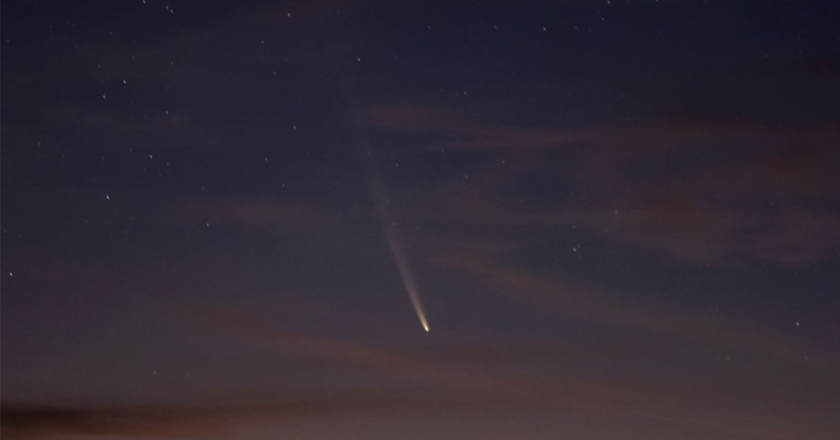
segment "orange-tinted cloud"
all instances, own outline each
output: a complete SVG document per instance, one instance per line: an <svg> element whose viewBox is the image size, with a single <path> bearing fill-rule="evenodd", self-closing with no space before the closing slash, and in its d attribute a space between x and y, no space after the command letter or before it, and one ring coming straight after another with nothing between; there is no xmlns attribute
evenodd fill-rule
<svg viewBox="0 0 840 440"><path fill-rule="evenodd" d="M530 224L535 228L574 226L619 244L647 248L694 263L728 266L744 258L786 265L797 265L829 258L840 243L840 232L830 226L840 221L840 212L820 200L840 200L840 180L829 165L837 160L838 135L830 125L778 125L729 116L722 118L693 117L649 119L634 125L606 125L598 128L526 127L499 123L506 115L491 105L478 112L455 106L416 106L409 104L378 105L358 112L355 122L362 130L382 131L421 138L420 150L479 148L491 150L506 164L492 163L467 176L455 176L423 199L408 215L421 219L435 216L441 221L466 221L481 225ZM554 178L568 183L556 189L556 201L540 200L537 206L524 211L516 201L518 185L534 174L550 173L541 160L553 150L565 154L563 167ZM563 195L572 189L589 195L584 199Z"/></svg>

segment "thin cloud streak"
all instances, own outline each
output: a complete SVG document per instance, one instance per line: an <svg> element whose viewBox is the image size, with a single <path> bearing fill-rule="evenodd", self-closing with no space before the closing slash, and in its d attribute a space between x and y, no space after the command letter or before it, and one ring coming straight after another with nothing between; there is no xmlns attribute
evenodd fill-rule
<svg viewBox="0 0 840 440"><path fill-rule="evenodd" d="M745 257L793 267L830 258L840 243L840 233L831 226L840 220L840 214L833 205L816 200L840 200L840 181L829 164L840 159L833 145L840 141L833 125L784 125L732 119L649 120L634 126L605 126L597 129L505 127L493 122L503 117L499 111L472 112L464 108L399 105L374 106L357 114L355 122L362 129L418 138L418 157L432 151L482 147L498 160L473 169L467 179L457 174L414 203L417 207L406 207L413 217L443 224L461 222L491 227L532 225L536 228L576 226L609 241L651 249L698 264L729 266ZM511 202L531 176L553 172L541 161L553 151L563 155L569 166L555 172L548 184L557 185L552 194L527 205ZM801 146L791 153L790 145Z"/></svg>
<svg viewBox="0 0 840 440"><path fill-rule="evenodd" d="M102 408L94 407L49 407L3 404L3 434L11 439L58 438L75 435L107 435L123 438L155 436L174 436L188 438L212 438L232 436L248 425L311 421L328 426L335 417L411 414L415 417L429 417L442 411L473 409L501 410L509 417L545 409L555 414L583 415L597 419L631 419L650 424L747 439L785 440L829 438L820 432L830 432L831 408L838 408L837 394L825 389L817 390L800 384L793 388L781 385L757 389L745 384L705 386L672 385L628 380L598 380L569 377L531 377L494 368L494 360L467 368L451 362L446 355L425 356L323 338L275 331L249 317L227 316L208 317L206 323L220 331L231 332L258 346L271 350L281 350L318 358L338 368L363 368L380 374L408 380L407 385L356 391L335 390L329 394L319 390L290 393L283 399L249 400L228 404L163 405ZM768 410L791 400L803 401L805 416L798 414L782 417Z"/></svg>
<svg viewBox="0 0 840 440"><path fill-rule="evenodd" d="M720 318L713 319L699 315L687 315L678 311L656 311L650 307L646 308L642 305L616 305L617 295L608 295L591 288L585 289L519 270L504 267L488 259L474 256L458 256L449 254L438 258L438 263L456 270L468 273L482 284L503 286L498 290L514 301L526 303L541 310L549 310L579 320L609 326L627 327L651 332L662 337L678 337L728 346L734 349L753 351L772 356L777 359L800 364L809 356L814 357L814 353L799 346L796 342L784 339L777 335L771 335L745 325L737 325ZM817 365L827 369L837 368L840 364L840 359L832 355L816 356Z"/></svg>

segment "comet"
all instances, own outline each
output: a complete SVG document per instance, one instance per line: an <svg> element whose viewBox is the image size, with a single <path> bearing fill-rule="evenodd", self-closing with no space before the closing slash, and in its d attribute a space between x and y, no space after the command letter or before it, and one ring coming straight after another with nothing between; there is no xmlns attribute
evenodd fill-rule
<svg viewBox="0 0 840 440"><path fill-rule="evenodd" d="M388 244L413 307L421 324L427 333L430 331L414 277L408 262L406 253L402 246L402 242L395 225L392 223L390 227L386 225L386 233Z"/></svg>
<svg viewBox="0 0 840 440"><path fill-rule="evenodd" d="M366 150L363 154L363 162L367 173L368 183L374 199L379 219L385 231L387 242L412 305L422 326L426 332L430 331L428 323L414 276L408 261L407 254L402 244L402 240L393 215L388 208L386 194L370 151Z"/></svg>

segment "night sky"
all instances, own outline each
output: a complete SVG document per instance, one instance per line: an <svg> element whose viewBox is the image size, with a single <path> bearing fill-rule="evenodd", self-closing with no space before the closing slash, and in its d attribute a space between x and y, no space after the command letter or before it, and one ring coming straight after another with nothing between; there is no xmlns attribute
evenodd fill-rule
<svg viewBox="0 0 840 440"><path fill-rule="evenodd" d="M422 1L8 1L2 3L2 211L2 435L4 439L298 439L302 440L707 439L840 439L840 8L834 1L660 0L556 0L548 2Z"/></svg>

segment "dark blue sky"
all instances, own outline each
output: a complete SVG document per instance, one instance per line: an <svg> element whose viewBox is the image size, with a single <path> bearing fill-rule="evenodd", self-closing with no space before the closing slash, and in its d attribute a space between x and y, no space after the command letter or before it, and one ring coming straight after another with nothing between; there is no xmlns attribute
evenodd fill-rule
<svg viewBox="0 0 840 440"><path fill-rule="evenodd" d="M672 439L831 439L840 434L840 325L840 131L840 10L831 2L731 1L377 2L136 2L8 1L2 10L2 151L2 430L7 438L231 438ZM431 330L425 333L407 291L416 288Z"/></svg>

